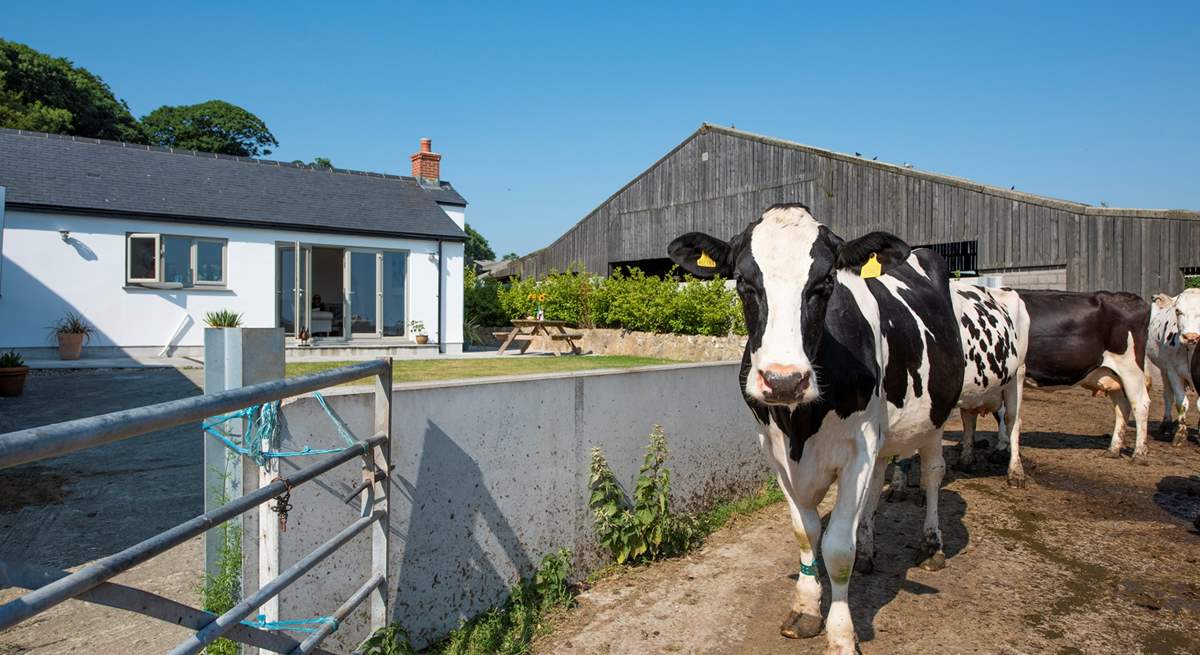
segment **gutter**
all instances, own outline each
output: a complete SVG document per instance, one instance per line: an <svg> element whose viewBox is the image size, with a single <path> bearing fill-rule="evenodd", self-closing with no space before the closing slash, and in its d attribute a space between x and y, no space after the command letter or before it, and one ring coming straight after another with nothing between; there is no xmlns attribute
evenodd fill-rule
<svg viewBox="0 0 1200 655"><path fill-rule="evenodd" d="M443 239L438 238L438 264L439 268L438 283L438 346L439 354L446 354L446 343L444 331L445 324L444 313L446 307L444 299L444 277L445 273L444 264Z"/></svg>

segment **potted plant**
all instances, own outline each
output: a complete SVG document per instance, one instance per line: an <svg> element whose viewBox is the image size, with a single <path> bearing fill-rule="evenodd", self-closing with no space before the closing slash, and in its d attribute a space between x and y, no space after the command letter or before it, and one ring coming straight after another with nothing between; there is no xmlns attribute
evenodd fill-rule
<svg viewBox="0 0 1200 655"><path fill-rule="evenodd" d="M242 326L243 316L230 310L220 310L205 313L204 320L208 327L217 328L237 328Z"/></svg>
<svg viewBox="0 0 1200 655"><path fill-rule="evenodd" d="M60 358L64 360L75 360L79 359L84 345L95 331L93 327L88 324L81 315L69 311L52 326L52 331L57 339Z"/></svg>
<svg viewBox="0 0 1200 655"><path fill-rule="evenodd" d="M416 343L420 344L424 344L428 343L428 338L425 326L423 322L418 320L413 320L409 322L409 327L410 333L414 335Z"/></svg>
<svg viewBox="0 0 1200 655"><path fill-rule="evenodd" d="M20 395L23 389L29 368L25 366L22 356L14 351L10 351L0 356L0 396L9 397Z"/></svg>

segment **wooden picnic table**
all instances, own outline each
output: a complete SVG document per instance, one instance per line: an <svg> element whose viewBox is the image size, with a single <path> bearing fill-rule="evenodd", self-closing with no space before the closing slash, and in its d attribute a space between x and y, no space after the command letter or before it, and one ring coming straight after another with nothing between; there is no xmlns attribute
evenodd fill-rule
<svg viewBox="0 0 1200 655"><path fill-rule="evenodd" d="M493 332L495 337L504 339L497 354L503 354L513 342L520 342L520 351L523 355L530 346L535 336L542 334L548 337L554 345L563 342L570 348L571 354L580 354L580 347L574 342L583 337L582 333L566 331L567 321L525 319L516 319L511 321L513 329L507 332ZM556 346L552 351L556 357L562 354Z"/></svg>

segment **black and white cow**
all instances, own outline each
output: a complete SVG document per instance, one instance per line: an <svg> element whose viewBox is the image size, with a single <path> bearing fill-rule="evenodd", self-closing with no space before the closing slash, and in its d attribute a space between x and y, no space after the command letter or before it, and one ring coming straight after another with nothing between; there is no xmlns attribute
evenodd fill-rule
<svg viewBox="0 0 1200 655"><path fill-rule="evenodd" d="M1030 320L1023 302L1017 293L1007 289L987 288L952 281L951 287L961 331L966 367L959 405L963 427L960 467L968 471L975 463L974 436L978 415L995 414L999 424L997 445L1000 449L1009 448L1008 484L1022 488L1025 484L1025 476L1019 456L1020 410L1025 372L1025 363L1029 342Z"/></svg>
<svg viewBox="0 0 1200 655"><path fill-rule="evenodd" d="M1178 446L1186 443L1188 431L1186 418L1189 407L1187 391L1194 388L1191 372L1191 359L1196 346L1200 341L1200 289L1188 289L1174 297L1163 294L1156 295L1152 304L1146 356L1159 368L1162 376L1164 400L1164 415L1161 427L1164 433L1174 432L1173 444Z"/></svg>
<svg viewBox="0 0 1200 655"><path fill-rule="evenodd" d="M760 424L760 446L770 458L789 502L794 532L801 549L801 566L792 611L780 629L788 637L813 637L821 631L821 586L817 576L817 543L832 586L827 625L828 653L854 653L857 642L846 595L856 556L856 532L861 516L873 514L888 457L920 451L927 502L922 556L932 569L944 565L937 510L937 494L945 467L941 452L942 429L962 390L963 356L943 259L929 250L913 250L893 235L877 232L846 242L815 220L804 205L775 205L729 242L700 233L687 233L670 243L669 254L682 268L699 277L734 277L743 303L748 335L740 376L741 391ZM838 484L837 498L824 538L817 507L834 481Z"/></svg>
<svg viewBox="0 0 1200 655"><path fill-rule="evenodd" d="M1115 420L1111 441L1105 456L1119 457L1126 423L1131 414L1136 422L1136 439L1133 455L1134 463L1147 464L1146 436L1149 405L1148 380L1144 368L1150 310L1148 302L1133 294L1121 292L1072 292L1017 289L1030 317L1030 339L1026 362L1026 383L1041 387L1081 386L1099 395L1107 394L1114 404Z"/></svg>

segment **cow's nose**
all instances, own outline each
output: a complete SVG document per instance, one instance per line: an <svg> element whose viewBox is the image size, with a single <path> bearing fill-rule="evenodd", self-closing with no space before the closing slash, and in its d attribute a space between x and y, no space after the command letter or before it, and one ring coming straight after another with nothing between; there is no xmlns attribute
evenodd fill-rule
<svg viewBox="0 0 1200 655"><path fill-rule="evenodd" d="M1200 341L1200 333L1193 332L1183 333L1182 338L1184 342L1190 345L1193 345Z"/></svg>
<svg viewBox="0 0 1200 655"><path fill-rule="evenodd" d="M787 402L794 402L799 400L809 385L810 379L810 373L793 366L772 365L762 368L759 373L761 385L765 399L772 401Z"/></svg>

